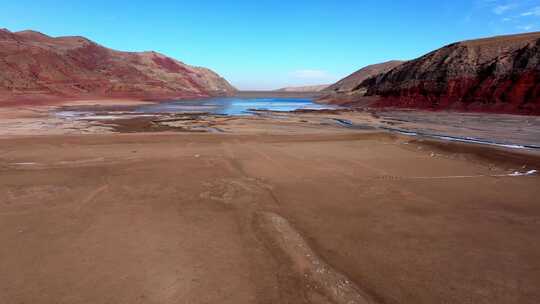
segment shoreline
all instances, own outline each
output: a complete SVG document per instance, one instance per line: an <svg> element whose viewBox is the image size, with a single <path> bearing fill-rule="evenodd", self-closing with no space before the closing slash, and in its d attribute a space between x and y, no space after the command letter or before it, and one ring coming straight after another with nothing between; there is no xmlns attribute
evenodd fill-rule
<svg viewBox="0 0 540 304"><path fill-rule="evenodd" d="M260 110L254 110L251 116L232 116L203 113L130 113L136 106L152 104L157 102L124 99L114 100L92 100L65 101L52 106L34 106L0 107L0 135L87 133L133 132L182 131L235 133L271 132L275 131L287 133L284 127L295 133L307 132L311 134L317 127L320 132L336 132L342 129L348 129L353 132L376 129L400 133L411 137L434 138L449 141L460 141L486 145L505 146L509 148L539 149L540 145L540 117L529 117L523 121L523 116L500 114L490 116L480 115L476 113L393 111L380 111L351 109L347 108L332 110L298 110L287 112ZM94 113L79 117L60 117L52 114L61 111Z"/></svg>

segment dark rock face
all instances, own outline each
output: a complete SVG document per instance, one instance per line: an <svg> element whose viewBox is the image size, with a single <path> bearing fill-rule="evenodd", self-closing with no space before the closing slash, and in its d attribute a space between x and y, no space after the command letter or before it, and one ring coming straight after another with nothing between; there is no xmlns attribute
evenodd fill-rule
<svg viewBox="0 0 540 304"><path fill-rule="evenodd" d="M366 98L370 98L370 106L379 107L392 107L417 108L438 110L447 109L466 111L477 111L528 114L540 114L540 33L526 34L496 37L462 42L449 45L419 58L402 64L384 73L363 81L349 94L355 96L351 104L360 103Z"/></svg>
<svg viewBox="0 0 540 304"><path fill-rule="evenodd" d="M120 97L147 98L154 99L171 98L206 97L234 94L235 90L228 82L215 73L208 69L190 66L158 53L152 52L122 52L108 49L82 37L52 37L33 31L26 31L14 33L0 28L0 102L49 98L97 98Z"/></svg>

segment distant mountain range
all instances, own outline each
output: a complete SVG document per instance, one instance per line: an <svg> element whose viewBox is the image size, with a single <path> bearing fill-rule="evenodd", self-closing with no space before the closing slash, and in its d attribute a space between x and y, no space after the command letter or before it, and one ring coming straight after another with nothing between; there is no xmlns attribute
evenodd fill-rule
<svg viewBox="0 0 540 304"><path fill-rule="evenodd" d="M321 85L305 86L291 87L287 87L276 90L276 91L281 92L319 92L324 90L330 86L331 85L325 84L327 85Z"/></svg>
<svg viewBox="0 0 540 304"><path fill-rule="evenodd" d="M108 98L123 97L157 99L219 96L232 94L236 91L227 81L209 69L191 66L156 52L121 52L104 47L83 37L52 37L34 31L11 32L6 29L0 29L0 102L14 100L35 100L67 98Z"/></svg>
<svg viewBox="0 0 540 304"><path fill-rule="evenodd" d="M324 90L323 101L354 106L416 108L437 110L448 109L467 111L476 111L529 114L540 114L540 32L503 36L467 41L451 44L414 60L400 63L395 61L367 67Z"/></svg>

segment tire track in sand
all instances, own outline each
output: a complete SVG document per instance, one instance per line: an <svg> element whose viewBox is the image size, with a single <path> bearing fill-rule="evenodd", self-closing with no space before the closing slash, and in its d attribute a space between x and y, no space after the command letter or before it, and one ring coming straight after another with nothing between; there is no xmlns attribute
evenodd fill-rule
<svg viewBox="0 0 540 304"><path fill-rule="evenodd" d="M286 219L272 212L259 212L255 214L254 223L256 231L260 234L266 245L275 256L286 261L288 267L301 282L303 282L302 287L308 301L313 302L322 298L331 303L340 304L375 304L374 300L363 292L350 280L344 275L333 268L321 259L310 247L305 240Z"/></svg>
<svg viewBox="0 0 540 304"><path fill-rule="evenodd" d="M296 284L284 287L302 298L308 303L361 304L376 304L372 299L343 274L339 272L320 258L316 252L311 248L302 236L287 220L276 213L267 210L279 208L279 201L270 187L266 185L259 179L249 176L232 148L228 144L222 145L225 159L232 170L241 176L228 186L241 187L235 191L228 189L224 198L228 203L236 208L244 220L251 221L253 231L259 240L269 251L272 256L281 264L285 266L282 270L285 276L292 275ZM260 202L256 195L246 195L253 191L257 192L263 190L277 204L273 206L266 206ZM246 198L252 202L245 202Z"/></svg>

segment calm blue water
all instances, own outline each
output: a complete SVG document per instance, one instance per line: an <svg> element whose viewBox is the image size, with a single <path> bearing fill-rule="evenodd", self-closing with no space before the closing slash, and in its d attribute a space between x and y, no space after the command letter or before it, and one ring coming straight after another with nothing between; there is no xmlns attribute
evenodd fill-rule
<svg viewBox="0 0 540 304"><path fill-rule="evenodd" d="M151 105L145 105L137 108L135 111L141 113L198 113L200 112L223 115L248 115L252 114L251 109L258 110L283 111L292 111L300 109L312 109L316 110L323 109L335 109L339 107L328 105L324 105L315 103L310 99L288 98L242 98L228 97L226 98L217 98L201 100L191 100L174 101Z"/></svg>

